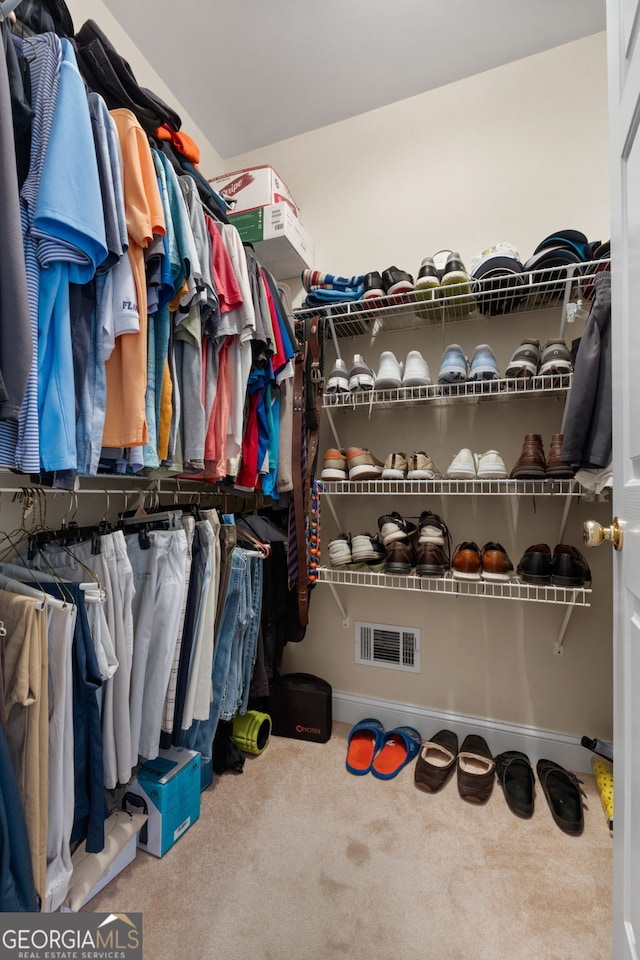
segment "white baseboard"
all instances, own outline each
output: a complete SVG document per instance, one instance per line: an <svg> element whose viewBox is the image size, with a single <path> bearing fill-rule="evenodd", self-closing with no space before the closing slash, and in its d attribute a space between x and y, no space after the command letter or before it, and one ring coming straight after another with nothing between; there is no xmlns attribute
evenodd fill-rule
<svg viewBox="0 0 640 960"><path fill-rule="evenodd" d="M425 740L439 730L445 728L457 733L461 743L467 734L477 733L485 737L494 756L506 750L520 750L528 756L534 767L537 760L543 758L553 760L571 771L590 774L592 753L581 745L580 738L540 728L477 717L445 711L438 711L403 703L345 693L334 690L332 700L334 721L352 725L366 717L378 718L386 729L404 725L414 726Z"/></svg>

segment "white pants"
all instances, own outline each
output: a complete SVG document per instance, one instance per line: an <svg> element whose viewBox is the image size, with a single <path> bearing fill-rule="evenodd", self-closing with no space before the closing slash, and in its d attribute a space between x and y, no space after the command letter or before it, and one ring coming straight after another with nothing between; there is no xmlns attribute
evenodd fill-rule
<svg viewBox="0 0 640 960"><path fill-rule="evenodd" d="M212 663L213 655L215 608L215 592L213 576L214 568L214 535L211 523L203 518L200 522L200 532L201 542L206 545L206 559L200 607L197 614L189 667L182 718L182 729L189 729L194 719L197 694L202 683L205 685L206 705L206 716L208 717L212 692Z"/></svg>
<svg viewBox="0 0 640 960"><path fill-rule="evenodd" d="M50 566L63 578L79 582L89 581L88 569L94 573L106 590L107 598L104 613L118 664L117 670L102 686L102 717L104 784L110 790L119 782L126 785L132 777L129 697L133 642L133 577L122 531L100 536L100 554L93 554L91 541L75 544L65 549L53 544L46 545L43 549ZM38 554L32 563L45 572L48 566Z"/></svg>
<svg viewBox="0 0 640 960"><path fill-rule="evenodd" d="M151 759L158 755L164 704L180 625L185 582L187 543L185 531L181 530L153 531L148 534L150 545L148 549L141 548L138 533L125 536L127 549L133 572L133 579L136 591L133 606L134 642L130 697L132 764L138 763L138 758Z"/></svg>
<svg viewBox="0 0 640 960"><path fill-rule="evenodd" d="M187 549L185 567L185 578L181 614L177 640L163 712L162 731L170 735L172 733L175 713L175 700L178 674L188 596L188 589L192 560L192 547L195 529L195 518L191 516L183 516L181 522L187 538Z"/></svg>
<svg viewBox="0 0 640 960"><path fill-rule="evenodd" d="M62 609L47 606L47 617L49 702L49 785L46 880L46 911L51 912L57 910L65 898L72 873L70 844L74 818L74 748L72 647L77 611L76 605L70 603Z"/></svg>

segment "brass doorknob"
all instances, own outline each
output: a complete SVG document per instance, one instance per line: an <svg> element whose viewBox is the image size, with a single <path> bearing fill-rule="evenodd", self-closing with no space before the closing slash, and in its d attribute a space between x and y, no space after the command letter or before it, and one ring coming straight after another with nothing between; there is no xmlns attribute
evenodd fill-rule
<svg viewBox="0 0 640 960"><path fill-rule="evenodd" d="M610 527L604 527L598 522L591 520L584 522L583 527L583 535L584 543L589 547L596 547L607 541L611 542L616 550L621 549L623 538L623 533L618 518L614 517Z"/></svg>

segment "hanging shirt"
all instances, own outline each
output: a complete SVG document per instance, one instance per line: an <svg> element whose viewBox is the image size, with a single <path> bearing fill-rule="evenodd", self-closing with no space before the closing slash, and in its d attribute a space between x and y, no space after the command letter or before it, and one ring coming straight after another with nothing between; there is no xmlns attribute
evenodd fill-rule
<svg viewBox="0 0 640 960"><path fill-rule="evenodd" d="M87 97L97 159L108 256L100 265L104 271L114 266L120 259L128 246L128 240L122 178L122 166L120 146L115 124L102 97L93 91Z"/></svg>
<svg viewBox="0 0 640 960"><path fill-rule="evenodd" d="M252 298L246 257L240 236L236 227L224 223L220 228L222 237L233 264L243 299L242 306L228 315L227 319L234 317L237 328L238 338L232 346L229 355L229 376L231 388L231 402L226 449L226 458L232 458L240 454L242 442L245 400L252 359L251 340L255 338L256 330L255 313ZM225 476L226 464L218 472L218 476Z"/></svg>
<svg viewBox="0 0 640 960"><path fill-rule="evenodd" d="M218 301L212 277L210 237L207 230L203 208L193 179L188 176L182 176L178 178L189 217L189 221L200 265L200 277L196 279L198 291L196 298L202 309L204 318L209 312L217 312L218 306Z"/></svg>
<svg viewBox="0 0 640 960"><path fill-rule="evenodd" d="M38 321L39 348L38 377L41 465L44 470L75 469L77 465L75 399L69 296L69 283L84 284L93 278L96 268L107 256L107 251L98 167L89 112L84 85L77 68L73 48L68 40L63 39L60 81L55 115L34 217L33 234L38 241L38 257L41 264Z"/></svg>
<svg viewBox="0 0 640 960"><path fill-rule="evenodd" d="M0 367L5 393L0 402L0 418L17 422L27 386L33 353L19 197L18 179L15 158L14 130L10 119L12 115L12 98L6 58L0 53L0 116L4 119L0 126L0 208L2 212L0 223L0 241L3 253L0 263ZM15 53L11 38L5 34L8 24L4 23L3 38L15 61Z"/></svg>
<svg viewBox="0 0 640 960"><path fill-rule="evenodd" d="M172 309L184 308L186 313L198 290L197 281L201 280L202 275L200 262L192 231L188 212L177 175L167 157L160 153L159 159L164 168L171 218L175 235L179 256L182 262L182 275L185 281L185 285L180 293L178 303L172 305Z"/></svg>
<svg viewBox="0 0 640 960"><path fill-rule="evenodd" d="M20 193L30 318L33 350L30 373L18 422L0 422L0 464L28 473L40 471L38 399L38 301L40 265L37 256L37 245L31 231L47 149L52 128L58 92L62 51L59 38L54 34L43 34L22 42L14 37L14 43L21 53L28 53L31 81L31 105L34 111L31 133L31 160L28 174Z"/></svg>
<svg viewBox="0 0 640 960"><path fill-rule="evenodd" d="M140 446L148 441L148 434L145 411L147 368L147 300L144 249L156 233L165 234L165 221L153 161L147 138L136 118L129 110L117 109L111 112L117 128L122 151L124 192L129 240L128 252L135 281L140 325L140 333L124 334L116 339L116 345L106 365L107 381L107 407L102 445L110 447Z"/></svg>

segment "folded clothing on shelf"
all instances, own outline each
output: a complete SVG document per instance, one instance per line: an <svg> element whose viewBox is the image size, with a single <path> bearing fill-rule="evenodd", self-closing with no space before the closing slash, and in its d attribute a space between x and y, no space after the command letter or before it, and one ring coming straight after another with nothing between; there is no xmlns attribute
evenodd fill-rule
<svg viewBox="0 0 640 960"><path fill-rule="evenodd" d="M320 306L345 301L361 299L364 292L365 275L359 275L345 277L308 269L302 272L301 277L303 285L308 294L305 301L305 306Z"/></svg>

